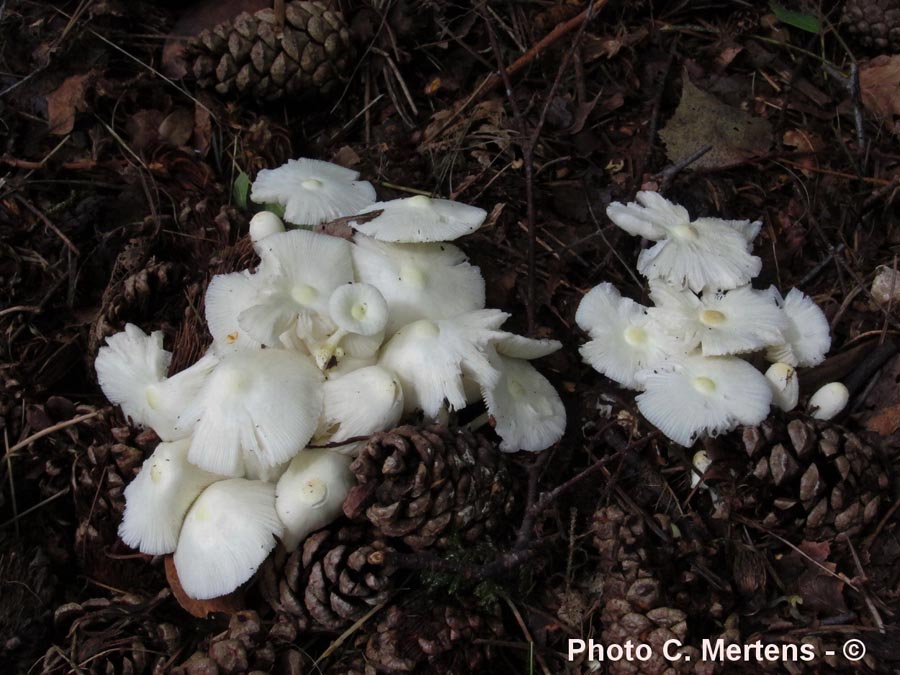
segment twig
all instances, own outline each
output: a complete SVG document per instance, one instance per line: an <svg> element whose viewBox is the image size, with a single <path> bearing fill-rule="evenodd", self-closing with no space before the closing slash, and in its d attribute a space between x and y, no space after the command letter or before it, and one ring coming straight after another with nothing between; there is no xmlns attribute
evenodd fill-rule
<svg viewBox="0 0 900 675"><path fill-rule="evenodd" d="M608 0L597 0L593 5L568 21L558 25L549 33L534 45L523 55L517 59L505 69L509 77L512 77L536 59L548 48L568 34L592 18L595 12L607 4ZM481 99L481 97L501 84L503 79L499 72L490 75L479 84L472 93L447 119L443 124L425 137L422 143L427 143L434 140L459 119L471 104Z"/></svg>
<svg viewBox="0 0 900 675"><path fill-rule="evenodd" d="M877 609L869 594L865 589L865 585L868 580L867 576L860 560L849 536L845 533L841 533L840 537L845 540L849 548L854 561L861 578L862 586L861 594L869 611L874 623L880 632L884 633L884 624L880 614Z"/></svg>
<svg viewBox="0 0 900 675"><path fill-rule="evenodd" d="M841 253L845 249L845 244L842 242L835 247L831 247L827 256L821 261L797 283L797 287L802 288L814 279L824 268L828 266L835 256Z"/></svg>
<svg viewBox="0 0 900 675"><path fill-rule="evenodd" d="M60 240L77 256L80 256L80 251L70 239L54 224L49 219L46 215L35 207L26 199L20 195L16 194L15 199L28 209L34 215L40 219L51 231L55 233Z"/></svg>
<svg viewBox="0 0 900 675"><path fill-rule="evenodd" d="M22 449L39 439L61 430L85 421L107 412L110 408L104 408L78 416L66 421L60 422L35 433L9 448L6 452L7 457L13 455L18 451Z"/></svg>
<svg viewBox="0 0 900 675"><path fill-rule="evenodd" d="M680 161L667 167L653 178L662 179L659 189L659 193L664 193L676 176L683 170L698 160L712 149L713 145L707 144Z"/></svg>
<svg viewBox="0 0 900 675"><path fill-rule="evenodd" d="M859 68L857 62L853 61L850 67L850 73L847 83L850 96L853 105L854 115L854 122L858 146L857 151L857 155L865 155L867 148L867 141L864 126L864 119L862 110L859 74Z"/></svg>

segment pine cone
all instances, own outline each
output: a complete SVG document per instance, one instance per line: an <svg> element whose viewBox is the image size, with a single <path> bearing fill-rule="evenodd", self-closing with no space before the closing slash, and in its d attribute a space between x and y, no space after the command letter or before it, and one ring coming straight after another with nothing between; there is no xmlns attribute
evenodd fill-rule
<svg viewBox="0 0 900 675"><path fill-rule="evenodd" d="M646 525L641 517L627 516L618 506L608 506L597 511L594 516L594 542L601 558L599 567L603 580L601 620L603 625L602 640L604 644L624 644L630 639L634 644L645 643L651 646L652 656L648 661L609 661L608 673L637 673L655 675L670 672L692 672L700 654L696 649L685 645L680 652L691 657L689 663L687 659L669 663L663 657L663 645L667 640L676 639L685 644L688 630L687 615L682 611L666 605L663 587L650 559ZM666 516L658 516L662 521Z"/></svg>
<svg viewBox="0 0 900 675"><path fill-rule="evenodd" d="M341 12L322 2L294 0L286 3L285 23L280 32L273 9L264 9L253 14L241 13L231 21L222 23L190 40L186 55L189 66L200 86L211 88L223 95L235 94L268 101L309 91L328 92L351 67L352 51L349 32Z"/></svg>
<svg viewBox="0 0 900 675"><path fill-rule="evenodd" d="M150 601L128 594L120 595L111 600L106 598L91 599L81 603L67 603L55 609L54 620L58 633L65 636L65 644L48 650L41 661L42 672L72 672L73 663L77 668L77 672L103 675L130 674L163 674L181 648L181 636L175 624L159 621L154 611L170 594L166 589Z"/></svg>
<svg viewBox="0 0 900 675"><path fill-rule="evenodd" d="M296 632L285 635L279 622L267 630L256 611L245 610L231 616L227 630L211 637L181 665L171 670L171 675L207 675L249 673L282 673L286 675L300 675L311 670L312 661L299 650L289 646L297 637Z"/></svg>
<svg viewBox="0 0 900 675"><path fill-rule="evenodd" d="M900 0L847 0L843 10L842 19L849 33L855 37L863 46L876 48L881 51L897 51L900 47Z"/></svg>
<svg viewBox="0 0 900 675"><path fill-rule="evenodd" d="M513 485L506 458L484 438L462 429L454 431L436 425L422 429L406 426L374 435L351 465L358 482L345 503L345 514L354 519L365 518L387 538L397 538L415 551L431 547L448 548L456 535L465 542L477 542L483 535L507 526L514 504Z"/></svg>
<svg viewBox="0 0 900 675"><path fill-rule="evenodd" d="M492 612L480 607L472 600L455 597L435 603L433 598L421 595L400 605L391 606L377 625L366 645L365 654L369 667L380 673L426 672L447 675L466 675L478 672L495 672L487 668L491 660L492 652L490 645L478 641L496 640L503 637L503 624L498 612Z"/></svg>
<svg viewBox="0 0 900 675"><path fill-rule="evenodd" d="M873 445L866 443L861 436L848 432L832 423L798 418L788 422L772 417L759 427L744 428L743 443L750 460L746 470L750 474L731 508L752 512L766 526L800 523L804 529L803 538L812 541L831 540L838 532L852 536L858 534L863 528L876 522L891 499L884 496L891 483L885 460Z"/></svg>
<svg viewBox="0 0 900 675"><path fill-rule="evenodd" d="M273 608L295 618L297 626L302 630L312 629L339 630L346 627L386 600L391 589L391 576L396 570L387 560L392 550L382 541L373 535L370 529L358 526L346 525L321 530L309 536L300 549L288 554L280 547L264 564L261 572L260 587L262 595Z"/></svg>

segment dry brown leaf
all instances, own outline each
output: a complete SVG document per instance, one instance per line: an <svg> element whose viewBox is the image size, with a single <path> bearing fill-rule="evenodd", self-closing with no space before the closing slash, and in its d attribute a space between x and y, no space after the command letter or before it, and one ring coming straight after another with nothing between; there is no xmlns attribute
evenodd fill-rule
<svg viewBox="0 0 900 675"><path fill-rule="evenodd" d="M85 97L96 77L96 71L92 70L86 73L72 76L68 78L54 91L46 96L48 115L48 124L50 133L57 135L65 135L71 132L74 127L76 113L86 111Z"/></svg>
<svg viewBox="0 0 900 675"><path fill-rule="evenodd" d="M209 614L219 612L227 614L233 614L245 608L243 586L228 595L206 600L199 600L189 597L184 590L180 583L172 555L166 555L164 563L167 580L174 596L182 608L193 616L200 618L206 618Z"/></svg>
<svg viewBox="0 0 900 675"><path fill-rule="evenodd" d="M863 104L866 109L891 127L893 133L900 133L900 127L894 123L894 117L900 115L900 55L881 55L870 61L861 67L859 72L860 92Z"/></svg>
<svg viewBox="0 0 900 675"><path fill-rule="evenodd" d="M622 48L632 46L644 40L648 34L648 29L641 28L632 33L624 33L614 36L591 36L586 34L584 38L583 59L586 64L601 58L611 59L616 56Z"/></svg>
<svg viewBox="0 0 900 675"><path fill-rule="evenodd" d="M770 147L772 134L771 126L768 121L723 103L713 96L696 87L685 72L681 99L675 113L659 134L666 146L669 159L674 163L685 159L709 143L713 148L690 166L694 168L722 168L739 164L749 158L765 154Z"/></svg>
<svg viewBox="0 0 900 675"><path fill-rule="evenodd" d="M865 401L867 408L872 409L871 413L864 416L862 421L865 428L885 437L889 437L900 430L900 389L897 385L900 380L900 356L896 356L885 365L874 385L869 392Z"/></svg>
<svg viewBox="0 0 900 675"><path fill-rule="evenodd" d="M822 140L814 134L808 131L799 129L790 129L783 134L783 143L787 146L794 148L799 152L804 153L816 153L824 148L824 144ZM816 166L817 162L815 157L800 157L797 162L803 167L803 173L808 176Z"/></svg>

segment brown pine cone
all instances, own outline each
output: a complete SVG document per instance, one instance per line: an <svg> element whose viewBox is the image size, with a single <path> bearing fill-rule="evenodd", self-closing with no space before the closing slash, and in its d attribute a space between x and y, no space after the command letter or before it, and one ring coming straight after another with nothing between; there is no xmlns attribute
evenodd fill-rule
<svg viewBox="0 0 900 675"><path fill-rule="evenodd" d="M387 599L391 588L391 577L396 570L388 561L392 550L368 528L343 524L318 531L307 538L300 549L288 554L280 547L263 565L259 582L262 595L273 608L294 618L300 630L314 629L339 630L348 626Z"/></svg>
<svg viewBox="0 0 900 675"><path fill-rule="evenodd" d="M312 670L312 661L299 650L288 646L296 637L296 632L288 636L284 635L279 624L267 629L256 612L251 610L243 610L231 616L227 630L211 637L183 663L171 670L171 675L206 675L256 673L280 673L298 675Z"/></svg>
<svg viewBox="0 0 900 675"><path fill-rule="evenodd" d="M468 543L480 540L482 536L508 526L514 505L513 483L506 458L485 438L462 429L452 431L442 426L436 425L421 429L409 425L374 435L350 466L359 482L345 501L344 512L352 519L366 519L386 538L397 538L415 551L431 547L448 548L455 536Z"/></svg>
<svg viewBox="0 0 900 675"><path fill-rule="evenodd" d="M842 21L848 32L856 38L863 46L876 48L880 51L897 51L900 47L900 0L847 0L843 10Z"/></svg>
<svg viewBox="0 0 900 675"><path fill-rule="evenodd" d="M286 3L284 26L279 31L274 10L269 8L250 14L245 12L189 40L186 56L189 69L202 87L214 88L219 94L248 96L260 100L273 100L305 92L327 93L350 70L353 56L349 32L341 12L318 0L294 0Z"/></svg>
<svg viewBox="0 0 900 675"><path fill-rule="evenodd" d="M365 654L369 666L377 673L441 673L445 675L465 675L481 672L495 672L490 669L492 647L483 641L501 640L504 634L502 621L498 611L492 612L478 606L475 601L458 597L447 598L437 602L422 594L399 605L389 607L368 639Z"/></svg>
<svg viewBox="0 0 900 675"><path fill-rule="evenodd" d="M698 661L699 653L695 648L688 646L681 648L681 653L690 656L690 663L685 659L675 662L666 661L663 654L663 644L672 638L687 644L688 625L686 612L666 605L665 591L650 559L650 541L644 520L640 517L626 515L618 506L609 506L596 511L593 523L594 543L600 554L599 570L603 579L601 619L603 626L601 638L604 644L644 643L650 645L653 654L648 661L608 661L608 673L640 673L646 675L680 672L694 672L693 664ZM665 524L666 516L658 516L658 520Z"/></svg>
<svg viewBox="0 0 900 675"><path fill-rule="evenodd" d="M760 518L765 526L800 524L803 529L803 538L812 541L826 541L841 533L853 536L876 522L893 499L887 492L892 488L886 459L877 448L862 437L831 423L799 417L788 422L772 416L759 427L744 428L743 445L750 459L744 484L738 487L732 507Z"/></svg>
<svg viewBox="0 0 900 675"><path fill-rule="evenodd" d="M112 599L102 598L91 599L81 603L68 603L56 608L54 615L54 623L59 634L65 636L64 644L50 648L41 660L42 672L76 672L71 666L77 666L77 672L100 675L128 674L133 675L166 673L169 665L182 647L179 629L171 623L160 621L153 611L169 597L169 591L165 590L149 601L130 594L119 595Z"/></svg>

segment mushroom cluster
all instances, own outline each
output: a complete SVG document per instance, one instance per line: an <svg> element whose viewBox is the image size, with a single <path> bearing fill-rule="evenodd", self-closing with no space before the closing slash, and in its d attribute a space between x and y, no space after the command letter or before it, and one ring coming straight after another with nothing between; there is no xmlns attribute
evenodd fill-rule
<svg viewBox="0 0 900 675"><path fill-rule="evenodd" d="M261 261L257 268L213 277L205 297L206 319L213 341L205 355L184 371L168 376L172 354L164 349L161 331L148 335L132 324L109 338L95 360L98 381L105 394L137 425L154 430L162 441L125 491L126 509L119 533L126 544L152 555L172 553L181 584L190 597L205 599L228 593L251 578L280 538L290 550L338 516L353 481L348 465L367 435L394 427L405 413L419 412L431 420L483 400L505 452L542 450L562 438L566 413L556 390L529 362L560 349L560 342L526 338L501 329L509 314L485 307L485 284L480 272L450 240L477 230L485 220L486 211L457 202L420 196L375 203L375 189L355 172L326 162L301 158L275 170L262 170L252 186L251 199L283 208L285 222L302 227L290 230L272 210L254 215L249 234ZM352 240L313 232L310 227L345 216L360 216Z"/></svg>
<svg viewBox="0 0 900 675"><path fill-rule="evenodd" d="M614 286L606 282L590 290L581 301L576 314L576 323L592 337L580 350L585 362L623 387L641 392L635 397L640 412L673 441L689 447L701 436L724 433L742 425L756 425L766 418L772 403L787 412L799 403L799 386L796 368L820 364L830 347L830 328L823 311L806 295L794 288L784 297L774 288L755 290L750 282L761 270L761 261L750 252L762 223L708 218L691 219L686 209L653 192L639 192L632 204L611 203L606 213L624 231L656 243L639 254L637 269L648 281L653 306L647 307L622 296ZM841 383L832 383L811 398L812 415L830 419L847 403L847 390ZM743 357L759 351L772 363L764 375Z"/></svg>

